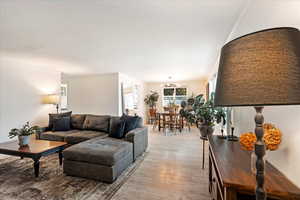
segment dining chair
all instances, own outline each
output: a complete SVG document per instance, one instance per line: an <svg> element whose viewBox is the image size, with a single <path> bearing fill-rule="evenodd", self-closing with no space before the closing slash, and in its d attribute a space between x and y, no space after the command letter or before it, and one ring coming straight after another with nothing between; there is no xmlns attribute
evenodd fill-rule
<svg viewBox="0 0 300 200"><path fill-rule="evenodd" d="M149 123L152 124L155 122L156 118L156 111L157 113L156 109L149 109Z"/></svg>

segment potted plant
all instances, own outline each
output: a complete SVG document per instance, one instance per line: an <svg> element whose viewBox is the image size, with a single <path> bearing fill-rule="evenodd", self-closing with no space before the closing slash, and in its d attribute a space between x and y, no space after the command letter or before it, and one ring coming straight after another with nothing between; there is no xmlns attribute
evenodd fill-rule
<svg viewBox="0 0 300 200"><path fill-rule="evenodd" d="M158 93L154 91L150 91L150 94L146 95L145 99L144 100L145 104L148 105L150 109L149 108L150 112L155 109L157 101L158 101L159 95Z"/></svg>
<svg viewBox="0 0 300 200"><path fill-rule="evenodd" d="M205 138L213 133L214 129L215 123L220 124L222 121L224 126L226 123L226 114L223 108L218 107L214 107L214 92L211 96L211 98L206 101L204 100L203 95L195 97L195 102L193 106L193 109L195 113L195 117L198 124L198 127L200 131L202 137Z"/></svg>
<svg viewBox="0 0 300 200"><path fill-rule="evenodd" d="M30 126L29 122L25 122L27 123L21 127L23 128L17 129L15 128L10 130L8 138L9 137L11 139L17 136L18 136L19 144L21 146L25 146L29 144L30 139L30 135L34 134L40 131L40 128L37 126Z"/></svg>
<svg viewBox="0 0 300 200"><path fill-rule="evenodd" d="M206 101L203 97L203 95L199 95L195 97L193 101L190 98L189 101L194 103L191 105L192 109L182 109L181 114L184 117L190 122L188 123L196 123L200 131L202 137L205 138L209 135L213 133L215 123L219 123L223 122L223 125L227 124L226 123L226 114L223 108L218 108L213 105L214 94L212 94L210 99Z"/></svg>

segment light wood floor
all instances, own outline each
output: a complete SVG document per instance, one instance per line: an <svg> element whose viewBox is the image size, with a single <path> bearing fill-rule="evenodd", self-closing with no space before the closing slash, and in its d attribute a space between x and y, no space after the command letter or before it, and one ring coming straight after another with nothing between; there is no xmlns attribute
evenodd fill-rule
<svg viewBox="0 0 300 200"><path fill-rule="evenodd" d="M119 190L112 199L115 200L206 200L210 199L208 191L208 160L206 155L206 163L205 170L202 170L202 142L199 137L199 131L195 128L190 131L192 132L185 131L176 135L166 135L162 132L154 131L149 127L150 132L149 137L149 152L142 164L134 173L126 183ZM206 147L206 154L207 152L207 145Z"/></svg>

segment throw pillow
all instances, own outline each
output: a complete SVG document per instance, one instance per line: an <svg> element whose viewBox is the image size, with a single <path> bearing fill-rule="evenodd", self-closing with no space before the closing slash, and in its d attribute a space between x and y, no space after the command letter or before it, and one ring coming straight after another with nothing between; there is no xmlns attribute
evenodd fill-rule
<svg viewBox="0 0 300 200"><path fill-rule="evenodd" d="M51 130L53 129L53 119L56 118L66 117L70 117L72 113L72 111L69 112L56 114L49 114L49 122L48 129Z"/></svg>
<svg viewBox="0 0 300 200"><path fill-rule="evenodd" d="M137 116L131 116L123 114L123 115L120 119L125 121L125 125L124 136L129 132L134 129L138 127L137 126L139 121L139 117Z"/></svg>
<svg viewBox="0 0 300 200"><path fill-rule="evenodd" d="M109 136L115 138L120 139L124 137L125 121L120 119L111 119L111 126Z"/></svg>
<svg viewBox="0 0 300 200"><path fill-rule="evenodd" d="M77 129L81 130L83 129L83 125L86 117L86 115L82 114L73 114L75 115L71 115L71 126L73 129Z"/></svg>
<svg viewBox="0 0 300 200"><path fill-rule="evenodd" d="M69 131L71 129L70 124L70 120L72 119L68 116L69 117L65 117L53 118L53 127L52 131Z"/></svg>
<svg viewBox="0 0 300 200"><path fill-rule="evenodd" d="M109 124L110 116L91 115L90 115L86 115L85 122L84 120L83 128L89 130L103 131L104 132L109 133Z"/></svg>

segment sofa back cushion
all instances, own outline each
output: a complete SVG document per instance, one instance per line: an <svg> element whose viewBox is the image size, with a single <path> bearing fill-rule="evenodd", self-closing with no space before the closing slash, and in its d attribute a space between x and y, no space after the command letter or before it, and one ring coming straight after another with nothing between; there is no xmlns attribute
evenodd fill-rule
<svg viewBox="0 0 300 200"><path fill-rule="evenodd" d="M131 116L123 114L123 115L120 119L124 121L125 121L125 125L124 136L129 132L134 129L138 127L139 124L138 124L140 121L140 117L136 116Z"/></svg>
<svg viewBox="0 0 300 200"><path fill-rule="evenodd" d="M139 117L138 118L137 127L135 128L143 128L144 127L143 122L143 118Z"/></svg>
<svg viewBox="0 0 300 200"><path fill-rule="evenodd" d="M120 139L124 137L125 123L125 121L120 119L120 117L112 117L110 120L110 125L109 136L115 138Z"/></svg>
<svg viewBox="0 0 300 200"><path fill-rule="evenodd" d="M62 117L54 118L53 121L53 128L52 130L53 132L58 131L69 131L71 129L70 124L71 124L70 121L71 120L70 116L66 116L68 117Z"/></svg>
<svg viewBox="0 0 300 200"><path fill-rule="evenodd" d="M55 114L49 114L49 119L48 130L52 130L53 128L54 117L55 118L70 117L72 113L72 111L63 113Z"/></svg>
<svg viewBox="0 0 300 200"><path fill-rule="evenodd" d="M82 130L83 128L84 123L86 116L87 115L81 114L74 114L72 115L71 116L71 126L73 129L77 129Z"/></svg>
<svg viewBox="0 0 300 200"><path fill-rule="evenodd" d="M83 129L90 130L102 131L108 133L109 131L109 126L110 116L104 115L86 115L86 117L83 125Z"/></svg>

